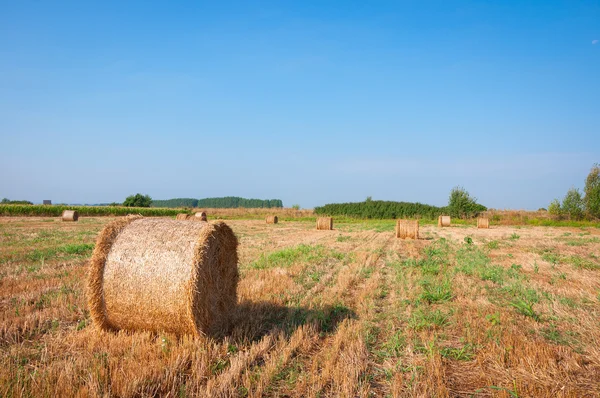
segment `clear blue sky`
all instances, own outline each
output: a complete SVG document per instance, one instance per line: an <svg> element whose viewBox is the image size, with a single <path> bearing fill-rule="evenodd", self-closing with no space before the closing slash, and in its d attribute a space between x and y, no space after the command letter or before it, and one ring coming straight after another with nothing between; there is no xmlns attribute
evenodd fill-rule
<svg viewBox="0 0 600 398"><path fill-rule="evenodd" d="M155 198L233 196L282 199L287 206L297 203L306 208L335 201L359 201L370 195L375 199L415 201L445 205L451 187L461 185L488 207L536 209L565 194L571 186L581 188L592 164L600 161L600 35L600 3L596 1L385 1L171 2L122 2L0 1L0 197L73 203L116 202L135 192L146 193Z"/></svg>

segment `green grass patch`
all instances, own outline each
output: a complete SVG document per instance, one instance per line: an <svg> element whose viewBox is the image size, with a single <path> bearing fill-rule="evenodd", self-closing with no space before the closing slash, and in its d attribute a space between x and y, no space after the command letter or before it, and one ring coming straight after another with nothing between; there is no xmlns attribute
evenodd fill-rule
<svg viewBox="0 0 600 398"><path fill-rule="evenodd" d="M433 310L429 307L427 308L417 308L412 314L409 320L409 326L415 330L418 331L426 329L441 329L449 324L450 317L450 313L445 313L438 309Z"/></svg>
<svg viewBox="0 0 600 398"><path fill-rule="evenodd" d="M258 259L251 263L250 267L256 269L265 269L278 267L282 268L286 268L297 262L321 263L329 259L343 260L345 257L344 253L328 249L322 245L306 245L302 244L297 246L273 252L267 254L263 253Z"/></svg>

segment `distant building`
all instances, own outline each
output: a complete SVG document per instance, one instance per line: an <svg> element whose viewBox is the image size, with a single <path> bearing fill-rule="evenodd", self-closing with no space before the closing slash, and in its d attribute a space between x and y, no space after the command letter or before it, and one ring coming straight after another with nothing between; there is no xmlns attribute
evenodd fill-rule
<svg viewBox="0 0 600 398"><path fill-rule="evenodd" d="M43 200L43 205L52 205L52 201L50 200Z"/></svg>

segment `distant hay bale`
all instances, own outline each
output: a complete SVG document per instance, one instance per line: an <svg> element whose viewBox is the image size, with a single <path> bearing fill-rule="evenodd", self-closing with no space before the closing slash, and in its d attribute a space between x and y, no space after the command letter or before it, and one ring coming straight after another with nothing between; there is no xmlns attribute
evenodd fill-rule
<svg viewBox="0 0 600 398"><path fill-rule="evenodd" d="M196 212L194 216L197 220L199 219L201 221L207 221L207 213L204 211L199 211L201 212Z"/></svg>
<svg viewBox="0 0 600 398"><path fill-rule="evenodd" d="M444 216L440 215L438 219L438 227L449 227L451 224L451 217L449 216Z"/></svg>
<svg viewBox="0 0 600 398"><path fill-rule="evenodd" d="M188 214L184 213L179 213L178 215L177 213L176 219L179 220L187 220L189 216Z"/></svg>
<svg viewBox="0 0 600 398"><path fill-rule="evenodd" d="M92 319L97 326L104 330L142 330L196 335L210 335L228 330L237 300L236 290L239 277L238 272L237 240L232 230L224 222L208 223L182 223L176 220L161 218L145 218L138 216L127 216L108 223L98 237L89 268L88 283L88 302Z"/></svg>
<svg viewBox="0 0 600 398"><path fill-rule="evenodd" d="M396 226L396 238L407 239L405 238L418 239L419 237L419 220L414 220L398 219Z"/></svg>
<svg viewBox="0 0 600 398"><path fill-rule="evenodd" d="M267 216L266 219L266 223L269 224L277 224L278 222L278 217L276 216Z"/></svg>
<svg viewBox="0 0 600 398"><path fill-rule="evenodd" d="M487 218L479 217L477 221L477 226L478 228L487 229L489 228L489 219Z"/></svg>
<svg viewBox="0 0 600 398"><path fill-rule="evenodd" d="M317 230L333 230L333 218L331 217L321 217L317 219Z"/></svg>
<svg viewBox="0 0 600 398"><path fill-rule="evenodd" d="M62 221L70 221L74 222L78 221L78 212L75 210L64 210L62 214Z"/></svg>

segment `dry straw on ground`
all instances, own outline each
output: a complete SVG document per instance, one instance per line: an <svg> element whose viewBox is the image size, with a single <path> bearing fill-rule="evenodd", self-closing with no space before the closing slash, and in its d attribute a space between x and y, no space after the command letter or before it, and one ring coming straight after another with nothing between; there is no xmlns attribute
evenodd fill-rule
<svg viewBox="0 0 600 398"><path fill-rule="evenodd" d="M175 220L142 218L138 216L128 216L108 224L99 235L89 268L88 291L88 301L92 318L98 327L105 330L144 330L172 332L178 334L216 334L227 330L237 300L236 289L238 281L237 239L229 226L221 222L211 223L182 223Z"/></svg>
<svg viewBox="0 0 600 398"><path fill-rule="evenodd" d="M78 212L75 210L64 210L62 214L62 221L78 221Z"/></svg>
<svg viewBox="0 0 600 398"><path fill-rule="evenodd" d="M321 217L317 219L317 230L333 230L333 218L331 217Z"/></svg>
<svg viewBox="0 0 600 398"><path fill-rule="evenodd" d="M179 213L178 215L177 213L176 219L179 220L187 220L189 217L189 215L185 213Z"/></svg>
<svg viewBox="0 0 600 398"><path fill-rule="evenodd" d="M267 216L266 219L266 223L269 224L277 224L278 222L278 217L276 216Z"/></svg>
<svg viewBox="0 0 600 398"><path fill-rule="evenodd" d="M194 216L196 219L197 220L203 221L207 221L207 213L204 211L199 211L201 212L196 212Z"/></svg>
<svg viewBox="0 0 600 398"><path fill-rule="evenodd" d="M406 238L417 239L419 238L419 220L414 220L398 219L396 226L396 237L404 239Z"/></svg>
<svg viewBox="0 0 600 398"><path fill-rule="evenodd" d="M481 218L481 217L477 219L477 227L479 228L488 229L489 227L489 219L487 218Z"/></svg>
<svg viewBox="0 0 600 398"><path fill-rule="evenodd" d="M446 216L440 215L438 219L438 227L449 227L451 224L451 218L450 216Z"/></svg>

